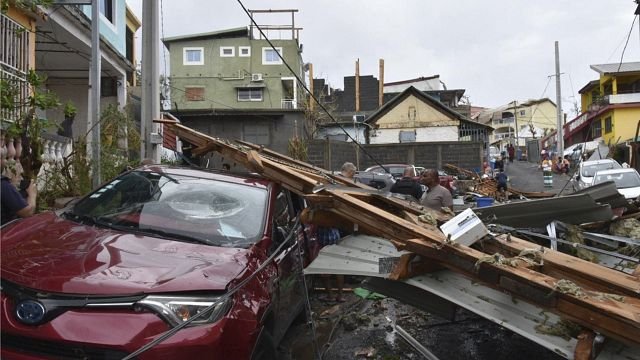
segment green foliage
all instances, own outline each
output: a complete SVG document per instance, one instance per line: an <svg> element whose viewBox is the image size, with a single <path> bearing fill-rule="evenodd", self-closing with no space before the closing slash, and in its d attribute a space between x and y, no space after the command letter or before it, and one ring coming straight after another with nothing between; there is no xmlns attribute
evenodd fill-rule
<svg viewBox="0 0 640 360"><path fill-rule="evenodd" d="M41 135L52 125L45 119L36 117L37 111L58 107L59 103L56 95L43 88L46 79L38 75L33 69L27 75L27 84L29 88L29 96L25 99L20 99L20 83L4 80L0 83L1 103L2 108L10 111L23 109L19 117L12 122L8 122L6 131L9 137L22 139L23 152L20 161L23 168L23 178L28 179L35 179L42 165L43 141Z"/></svg>
<svg viewBox="0 0 640 360"><path fill-rule="evenodd" d="M75 116L77 112L77 109L74 104L70 101L67 101L65 104L64 109L64 113L65 117L70 118L76 117Z"/></svg>
<svg viewBox="0 0 640 360"><path fill-rule="evenodd" d="M121 111L114 105L109 105L103 111L100 118L101 136L101 157L100 167L103 180L110 179L115 177L130 165L134 167L139 164L140 134L128 109ZM85 135L74 142L73 152L64 158L61 163L56 163L46 171L45 185L39 196L41 209L51 207L57 198L83 196L92 190L91 172L95 165L87 155L87 139Z"/></svg>
<svg viewBox="0 0 640 360"><path fill-rule="evenodd" d="M307 142L299 138L296 137L289 140L288 145L288 150L289 156L295 159L303 161L307 161L308 157L307 148Z"/></svg>
<svg viewBox="0 0 640 360"><path fill-rule="evenodd" d="M53 2L53 0L1 0L1 10L3 14L8 12L9 6L11 4L17 8L21 10L33 11L34 12L36 11L38 6L49 7Z"/></svg>

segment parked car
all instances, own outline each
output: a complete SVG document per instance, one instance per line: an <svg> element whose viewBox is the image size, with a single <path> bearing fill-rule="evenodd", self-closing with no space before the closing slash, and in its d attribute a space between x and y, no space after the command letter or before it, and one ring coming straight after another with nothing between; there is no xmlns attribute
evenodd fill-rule
<svg viewBox="0 0 640 360"><path fill-rule="evenodd" d="M383 164L384 168L388 169L388 173L390 173L396 180L403 177L405 168L412 167L413 171L411 176L418 180L419 180L420 174L426 169L423 167L417 167L412 165L402 164ZM457 191L456 184L457 179L453 176L449 175L445 172L441 170L438 170L439 177L440 181L440 185L448 189L452 194ZM386 173L384 169L380 166L373 166L366 169L364 173L373 173L382 174Z"/></svg>
<svg viewBox="0 0 640 360"><path fill-rule="evenodd" d="M636 170L632 168L620 168L622 169L603 170L596 172L594 177L593 184L594 185L608 181L614 181L619 192L624 195L626 199L637 199L640 195L640 176Z"/></svg>
<svg viewBox="0 0 640 360"><path fill-rule="evenodd" d="M176 327L217 303L215 307L174 335L136 357L140 359L178 358L183 359L274 359L276 346L293 320L304 310L301 255L306 241L302 226L295 220L305 203L294 194L274 183L259 177L164 166L150 166L128 172L111 181L69 207L57 212L49 212L8 223L2 228L1 249L1 355L2 359L80 358L121 359L170 329ZM271 256L276 257L262 271L253 273ZM234 288L247 278L247 284Z"/></svg>
<svg viewBox="0 0 640 360"><path fill-rule="evenodd" d="M354 182L359 182L377 189L385 191L389 191L395 182L395 178L390 174L384 174L373 172L357 172L354 177Z"/></svg>
<svg viewBox="0 0 640 360"><path fill-rule="evenodd" d="M593 177L597 171L612 169L620 169L621 165L616 161L612 159L603 159L601 160L584 161L579 164L578 172L575 175L574 179L577 184L579 189L583 189L593 185Z"/></svg>

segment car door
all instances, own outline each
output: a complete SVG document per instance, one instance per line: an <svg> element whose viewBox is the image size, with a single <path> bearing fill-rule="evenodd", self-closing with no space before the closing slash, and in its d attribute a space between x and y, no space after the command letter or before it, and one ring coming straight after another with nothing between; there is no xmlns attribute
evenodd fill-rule
<svg viewBox="0 0 640 360"><path fill-rule="evenodd" d="M303 304L300 300L302 292L301 274L302 268L299 243L303 240L302 225L296 222L296 212L291 199L291 194L285 189L281 189L276 196L274 210L274 242L272 249L277 249L288 237L293 236L289 243L281 249L275 258L278 274L277 290L279 299L276 308L276 327L273 334L276 342L282 337L290 324L300 311Z"/></svg>

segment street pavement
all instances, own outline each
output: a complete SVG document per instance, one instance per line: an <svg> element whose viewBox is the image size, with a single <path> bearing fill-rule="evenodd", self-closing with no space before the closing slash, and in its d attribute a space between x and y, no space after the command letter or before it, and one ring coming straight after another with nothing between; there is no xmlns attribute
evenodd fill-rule
<svg viewBox="0 0 640 360"><path fill-rule="evenodd" d="M510 187L519 190L527 192L549 192L557 194L562 191L561 195L566 195L574 192L573 184L570 180L571 176L565 175L553 174L553 188L544 187L543 180L542 171L539 167L539 164L525 161L514 161L513 163L505 162L505 172L509 179ZM569 171L571 175L573 169Z"/></svg>

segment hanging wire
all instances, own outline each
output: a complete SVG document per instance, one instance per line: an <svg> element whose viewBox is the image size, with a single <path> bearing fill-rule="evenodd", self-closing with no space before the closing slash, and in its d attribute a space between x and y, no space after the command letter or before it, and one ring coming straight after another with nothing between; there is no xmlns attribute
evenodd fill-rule
<svg viewBox="0 0 640 360"><path fill-rule="evenodd" d="M319 107L324 111L334 124L336 124L345 134L349 139L353 141L362 152L388 173L390 174L389 170L385 167L375 158L359 143L349 134L346 130L333 116L308 88L303 81L287 62L280 53L255 20L249 11L244 5L241 0L237 0L237 1L251 21L252 25L259 31L261 35L278 56L282 62L296 79L300 85Z"/></svg>
<svg viewBox="0 0 640 360"><path fill-rule="evenodd" d="M631 25L631 27L627 36L627 38L622 52L620 62L617 71L618 73L620 70L622 65L625 52L631 35L633 28L638 17L638 15L634 15L633 21Z"/></svg>

